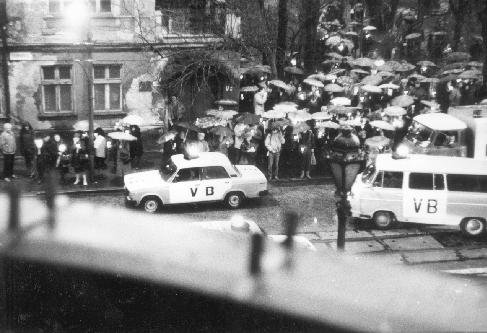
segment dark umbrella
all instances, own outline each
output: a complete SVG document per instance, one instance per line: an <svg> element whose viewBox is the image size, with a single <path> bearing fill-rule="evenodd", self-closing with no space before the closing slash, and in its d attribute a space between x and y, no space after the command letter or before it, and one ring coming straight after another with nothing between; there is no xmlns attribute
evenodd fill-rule
<svg viewBox="0 0 487 333"><path fill-rule="evenodd" d="M469 61L471 57L470 54L469 54L465 52L452 52L446 56L446 61L450 63L464 61Z"/></svg>

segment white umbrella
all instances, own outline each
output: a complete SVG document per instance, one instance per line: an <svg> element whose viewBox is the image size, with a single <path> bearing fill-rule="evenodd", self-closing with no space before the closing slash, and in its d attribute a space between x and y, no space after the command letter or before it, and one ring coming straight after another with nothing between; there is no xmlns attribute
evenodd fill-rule
<svg viewBox="0 0 487 333"><path fill-rule="evenodd" d="M73 126L73 128L77 131L88 131L89 129L89 124L88 120L79 120L81 121L77 121ZM95 123L94 122L93 127L94 129L99 127L99 125Z"/></svg>
<svg viewBox="0 0 487 333"><path fill-rule="evenodd" d="M380 87L378 88L385 89L399 89L400 87L401 86L390 83L386 83L378 86Z"/></svg>
<svg viewBox="0 0 487 333"><path fill-rule="evenodd" d="M273 86L287 90L289 89L289 85L284 82L280 80L272 80L268 82L270 84L268 85L273 85Z"/></svg>
<svg viewBox="0 0 487 333"><path fill-rule="evenodd" d="M238 104L238 102L234 100L226 99L221 100L215 101L216 106L217 105L228 106L237 106Z"/></svg>
<svg viewBox="0 0 487 333"><path fill-rule="evenodd" d="M255 92L259 90L259 88L257 86L253 85L251 86L247 86L240 88L240 91L243 92Z"/></svg>
<svg viewBox="0 0 487 333"><path fill-rule="evenodd" d="M108 133L108 136L115 140L132 141L136 141L137 139L136 137L131 135L131 134L125 132L115 131L117 132L112 132Z"/></svg>
<svg viewBox="0 0 487 333"><path fill-rule="evenodd" d="M385 109L384 111L386 115L391 116L402 116L406 114L407 112L405 109L399 106L390 106L386 108Z"/></svg>
<svg viewBox="0 0 487 333"><path fill-rule="evenodd" d="M351 100L349 98L345 97L335 97L337 98L333 98L330 102L332 105L336 105L349 106L351 105Z"/></svg>
<svg viewBox="0 0 487 333"><path fill-rule="evenodd" d="M408 95L402 95L395 97L391 102L392 105L397 105L403 107L407 107L414 103L414 98Z"/></svg>
<svg viewBox="0 0 487 333"><path fill-rule="evenodd" d="M336 129L340 128L340 125L338 123L330 121L325 121L323 122L317 123L316 126L320 127Z"/></svg>
<svg viewBox="0 0 487 333"><path fill-rule="evenodd" d="M374 127L385 130L394 131L395 129L393 125L385 121L381 120L373 120L375 121L371 121L370 124L373 128Z"/></svg>
<svg viewBox="0 0 487 333"><path fill-rule="evenodd" d="M380 87L372 85L366 85L368 84L361 86L361 89L366 92L371 93L382 93L382 89Z"/></svg>
<svg viewBox="0 0 487 333"><path fill-rule="evenodd" d="M141 126L142 125L144 121L143 118L137 115L129 115L122 119L122 123L133 125Z"/></svg>
<svg viewBox="0 0 487 333"><path fill-rule="evenodd" d="M218 112L214 113L214 116L217 118L226 119L230 119L234 117L239 112L232 110L219 110Z"/></svg>
<svg viewBox="0 0 487 333"><path fill-rule="evenodd" d="M285 118L286 116L286 112L277 110L272 110L265 112L261 115L263 118L272 119L276 119Z"/></svg>
<svg viewBox="0 0 487 333"><path fill-rule="evenodd" d="M308 78L303 80L303 83L305 83L311 86L315 86L321 88L325 87L324 86L324 84L320 81Z"/></svg>
<svg viewBox="0 0 487 333"><path fill-rule="evenodd" d="M378 29L374 26L369 25L367 26L366 26L362 29L365 31L372 31Z"/></svg>
<svg viewBox="0 0 487 333"><path fill-rule="evenodd" d="M317 120L327 120L331 119L331 115L327 112L326 112L320 111L322 112L317 112L311 115L312 119Z"/></svg>
<svg viewBox="0 0 487 333"><path fill-rule="evenodd" d="M302 122L307 121L312 119L312 115L306 112L300 111L296 111L298 112L292 112L288 114L289 119L293 120L296 122Z"/></svg>
<svg viewBox="0 0 487 333"><path fill-rule="evenodd" d="M324 86L324 90L330 92L343 92L344 90L344 88L337 84L326 84L328 85Z"/></svg>

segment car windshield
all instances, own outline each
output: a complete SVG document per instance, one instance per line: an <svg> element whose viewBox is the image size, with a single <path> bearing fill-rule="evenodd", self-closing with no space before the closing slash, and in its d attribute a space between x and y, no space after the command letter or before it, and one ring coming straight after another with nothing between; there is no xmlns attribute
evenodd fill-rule
<svg viewBox="0 0 487 333"><path fill-rule="evenodd" d="M374 164L371 164L365 169L362 175L362 181L366 183L370 183L372 180L372 179L376 172L376 168Z"/></svg>
<svg viewBox="0 0 487 333"><path fill-rule="evenodd" d="M433 133L433 130L417 122L414 122L412 126L410 128L406 137L410 141L416 144L416 143L419 144L425 142L430 141Z"/></svg>
<svg viewBox="0 0 487 333"><path fill-rule="evenodd" d="M160 174L164 181L166 181L176 172L177 168L174 164L175 163L169 162L171 163L168 163L160 169Z"/></svg>

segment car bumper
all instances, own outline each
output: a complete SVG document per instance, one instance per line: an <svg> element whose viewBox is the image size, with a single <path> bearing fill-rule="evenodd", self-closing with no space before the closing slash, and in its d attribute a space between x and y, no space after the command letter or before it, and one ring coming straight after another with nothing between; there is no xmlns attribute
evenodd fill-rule
<svg viewBox="0 0 487 333"><path fill-rule="evenodd" d="M130 208L134 208L138 206L138 205L137 201L136 201L132 199L128 196L125 196L125 206Z"/></svg>

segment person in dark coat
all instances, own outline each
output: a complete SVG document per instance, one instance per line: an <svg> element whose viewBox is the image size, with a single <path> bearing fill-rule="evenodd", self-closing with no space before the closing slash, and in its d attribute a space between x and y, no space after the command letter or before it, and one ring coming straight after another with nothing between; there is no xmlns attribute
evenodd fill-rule
<svg viewBox="0 0 487 333"><path fill-rule="evenodd" d="M20 144L20 151L25 161L27 171L30 178L35 177L36 173L36 151L37 149L34 142L34 133L31 124L27 122L21 126L19 142Z"/></svg>
<svg viewBox="0 0 487 333"><path fill-rule="evenodd" d="M140 164L141 158L143 154L143 145L140 128L136 125L132 125L131 127L130 125L130 134L137 138L138 139L134 141L130 141L130 156L131 160L132 168L136 169L140 169Z"/></svg>
<svg viewBox="0 0 487 333"><path fill-rule="evenodd" d="M58 150L57 145L53 138L49 135L46 135L43 139L43 144L40 151L38 167L39 177L39 183L43 182L48 174L49 174L55 169L58 156Z"/></svg>
<svg viewBox="0 0 487 333"><path fill-rule="evenodd" d="M299 141L301 158L301 171L300 178L302 179L306 178L311 179L310 172L311 168L311 164L312 154L314 153L315 143L315 136L312 130L308 129L306 132L302 133Z"/></svg>

